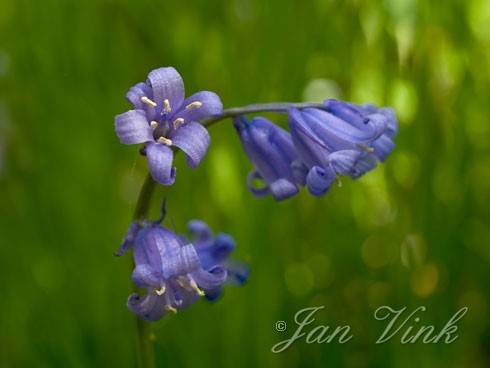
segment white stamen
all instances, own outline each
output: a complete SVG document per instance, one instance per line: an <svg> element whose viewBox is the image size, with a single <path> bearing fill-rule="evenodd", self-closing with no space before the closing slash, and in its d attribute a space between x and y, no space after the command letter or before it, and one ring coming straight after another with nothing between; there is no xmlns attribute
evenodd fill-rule
<svg viewBox="0 0 490 368"><path fill-rule="evenodd" d="M161 143L162 143L168 146L171 146L173 142L172 141L172 140L162 136L158 138L158 142Z"/></svg>
<svg viewBox="0 0 490 368"><path fill-rule="evenodd" d="M342 182L339 176L336 176L337 185L338 187L342 187Z"/></svg>
<svg viewBox="0 0 490 368"><path fill-rule="evenodd" d="M176 128L184 123L184 119L182 118L178 118L173 121L173 126L175 130Z"/></svg>
<svg viewBox="0 0 490 368"><path fill-rule="evenodd" d="M184 277L179 277L178 279L177 277L177 282L182 288L186 288L187 284L186 286L186 281Z"/></svg>
<svg viewBox="0 0 490 368"><path fill-rule="evenodd" d="M196 291L199 296L205 296L205 295L204 291L200 289L194 280L194 279L191 278L190 281L190 285L193 290Z"/></svg>
<svg viewBox="0 0 490 368"><path fill-rule="evenodd" d="M145 96L143 96L140 98L141 102L142 102L152 107L156 107L157 105L156 103L147 97Z"/></svg>
<svg viewBox="0 0 490 368"><path fill-rule="evenodd" d="M204 296L205 294L198 286L192 277L186 277L182 276L177 279L177 283L183 288L189 291L195 291L200 296Z"/></svg>
<svg viewBox="0 0 490 368"><path fill-rule="evenodd" d="M202 106L202 102L199 101L195 101L191 103L186 106L186 109L200 108Z"/></svg>
<svg viewBox="0 0 490 368"><path fill-rule="evenodd" d="M164 294L166 289L165 285L162 285L160 289L155 289L155 293L160 296Z"/></svg>
<svg viewBox="0 0 490 368"><path fill-rule="evenodd" d="M371 153L375 151L374 148L368 146L360 143L359 144L358 142L357 147L364 151L368 153Z"/></svg>
<svg viewBox="0 0 490 368"><path fill-rule="evenodd" d="M150 125L153 130L157 128L158 124L159 123L155 121L151 121L150 124Z"/></svg>
<svg viewBox="0 0 490 368"><path fill-rule="evenodd" d="M170 103L168 99L164 99L163 104L163 110L168 113L171 112L171 108Z"/></svg>
<svg viewBox="0 0 490 368"><path fill-rule="evenodd" d="M177 309L173 307L170 305L165 305L164 309L167 311L171 312L175 314L177 313Z"/></svg>

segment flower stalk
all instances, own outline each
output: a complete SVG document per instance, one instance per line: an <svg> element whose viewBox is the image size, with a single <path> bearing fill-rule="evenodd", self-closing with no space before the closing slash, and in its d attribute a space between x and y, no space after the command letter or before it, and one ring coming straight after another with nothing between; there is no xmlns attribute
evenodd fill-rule
<svg viewBox="0 0 490 368"><path fill-rule="evenodd" d="M311 108L324 109L325 105L321 103L301 103L279 102L275 102L271 103L255 104L248 105L241 107L236 107L224 109L221 114L202 120L202 124L206 127L211 126L218 122L227 118L231 118L242 115L253 113L264 112L268 112L287 113L290 109L294 108L298 109Z"/></svg>
<svg viewBox="0 0 490 368"><path fill-rule="evenodd" d="M138 363L140 368L155 368L154 350L153 341L154 340L151 323L136 317L138 336ZM148 217L148 214L152 197L156 186L156 182L152 178L150 174L148 173L140 191L133 217L133 221L141 221ZM134 267L134 260L131 264L131 272ZM135 284L135 292L138 289Z"/></svg>

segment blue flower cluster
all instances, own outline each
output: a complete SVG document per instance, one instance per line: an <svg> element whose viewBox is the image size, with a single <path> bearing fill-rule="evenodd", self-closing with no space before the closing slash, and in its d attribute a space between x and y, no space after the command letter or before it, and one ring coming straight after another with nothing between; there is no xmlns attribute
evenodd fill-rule
<svg viewBox="0 0 490 368"><path fill-rule="evenodd" d="M120 249L115 255L122 255L127 249L132 248L135 267L132 274L132 280L137 286L148 290L143 297L136 293L130 295L127 302L128 308L144 320L158 320L169 313L174 313L194 303L202 296L211 301L217 300L222 291L222 286L226 283L242 284L247 280L248 270L246 266L240 263L228 260L229 255L235 248L235 243L232 237L223 233L213 236L211 230L203 221L193 220L187 225L191 236L190 240L183 235L177 234L164 227L158 222L133 223L130 228Z"/></svg>
<svg viewBox="0 0 490 368"><path fill-rule="evenodd" d="M328 99L321 108L289 109L288 120L290 133L262 117L257 117L250 121L242 116L234 118L234 125L241 139L244 149L254 166L247 179L248 188L256 197L271 194L277 200L282 200L297 194L300 186L306 186L311 194L315 196L324 195L338 176L349 176L355 179L374 169L378 162L384 162L395 146L393 140L397 132L397 121L392 108L378 108L373 105L360 105ZM260 188L255 185L257 179L265 183Z"/></svg>
<svg viewBox="0 0 490 368"><path fill-rule="evenodd" d="M397 132L397 123L393 110L389 108L378 108L372 105L358 105L329 99L323 104L291 104L287 103L255 105L224 111L219 96L212 92L201 91L185 99L184 84L179 73L172 66L151 71L146 80L131 87L126 96L135 108L115 117L116 134L122 144L143 144L140 152L147 157L150 175L156 183L169 186L175 182L176 169L173 165L174 154L178 149L184 151L190 167L196 167L206 154L210 141L206 123L232 117L244 148L254 166L246 181L249 188L255 196L271 195L277 200L283 200L297 194L301 186L306 186L312 195L321 196L327 192L336 178L343 175L358 178L386 159L395 146L393 140ZM236 246L230 235L220 234L214 237L205 222L194 220L188 224L191 240L160 225L162 220L136 222L132 224L117 255L132 247L135 267L131 278L137 286L147 290L146 295L132 294L127 301L128 308L144 320L158 320L169 312L175 312L193 303L201 296L214 301L221 293L222 287L227 281L243 285L249 273L245 266L227 259ZM287 111L290 133L264 118L257 117L250 121L242 115L253 111ZM255 185L255 181L263 181L262 186Z"/></svg>

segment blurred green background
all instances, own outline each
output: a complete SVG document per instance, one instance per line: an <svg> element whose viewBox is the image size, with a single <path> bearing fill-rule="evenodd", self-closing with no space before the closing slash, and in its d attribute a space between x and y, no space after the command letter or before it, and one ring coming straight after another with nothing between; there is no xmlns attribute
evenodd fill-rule
<svg viewBox="0 0 490 368"><path fill-rule="evenodd" d="M194 1L116 0L53 1L1 0L0 5L0 335L0 367L132 367L135 363L135 319L124 305L130 290L130 256L113 258L129 222L147 167L134 146L120 146L113 129L113 116L130 108L123 95L155 67L173 65L184 77L188 94L204 88L218 92L227 107L256 102L318 100L329 97L394 106L401 124L396 150L384 165L357 181L344 180L341 188L334 187L325 198L313 198L305 192L279 205L271 199L254 199L244 185L250 165L228 120L211 128L212 146L198 170L188 169L181 154L177 161L178 178L169 195L169 226L183 233L187 220L202 218L218 231L229 232L239 243L235 256L250 263L250 282L242 288L228 288L219 303L211 305L201 301L188 310L154 324L158 367L489 367L490 363L489 295L490 236L488 204L490 200L490 1L442 1L389 0L383 1L286 1L274 0ZM373 311L381 305L417 307L428 306L421 323L442 327L457 310L466 305L470 311L460 322L459 339L451 345L400 344L399 339L380 345L373 344L385 325L373 319ZM316 322L333 326L351 324L355 337L346 345L297 343L282 354L271 354L270 347L294 333L293 314L303 307L325 305ZM278 319L288 322L287 332L277 332L273 326ZM156 217L163 192L159 190L151 214Z"/></svg>

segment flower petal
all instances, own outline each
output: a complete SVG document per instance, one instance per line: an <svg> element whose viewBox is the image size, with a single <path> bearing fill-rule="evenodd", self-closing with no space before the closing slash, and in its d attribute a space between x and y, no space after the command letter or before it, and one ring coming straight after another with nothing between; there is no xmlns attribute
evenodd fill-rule
<svg viewBox="0 0 490 368"><path fill-rule="evenodd" d="M256 187L254 183L255 179L262 180L263 180L262 176L256 171L251 171L247 176L247 186L250 192L257 197L262 197L270 193L269 187L266 185L262 187Z"/></svg>
<svg viewBox="0 0 490 368"><path fill-rule="evenodd" d="M294 180L291 167L291 163L296 157L296 153L289 133L274 124L265 118L257 117L250 122L241 116L234 119L234 125L240 137L244 149L255 168L255 170L266 183L270 184L281 178L285 178L292 182ZM258 178L254 173L249 179ZM258 195L262 194L259 191Z"/></svg>
<svg viewBox="0 0 490 368"><path fill-rule="evenodd" d="M387 131L388 125L388 120L386 116L380 113L376 113L372 114L366 115L369 120L368 124L372 126L373 130L377 132L376 139L378 138Z"/></svg>
<svg viewBox="0 0 490 368"><path fill-rule="evenodd" d="M197 242L206 242L212 239L212 232L208 225L203 221L199 220L191 220L187 225L189 231L191 235L193 240Z"/></svg>
<svg viewBox="0 0 490 368"><path fill-rule="evenodd" d="M168 279L175 276L184 275L193 271L200 267L200 263L199 258L195 249L191 243L182 247L177 251L162 258L162 273L164 278Z"/></svg>
<svg viewBox="0 0 490 368"><path fill-rule="evenodd" d="M288 123L290 128L292 140L296 151L301 159L306 165L308 168L319 164L324 165L328 165L328 156L330 152L329 147L327 147L311 129L308 124L303 113L296 109L291 109L289 113Z"/></svg>
<svg viewBox="0 0 490 368"><path fill-rule="evenodd" d="M141 98L144 97L152 98L152 94L151 90L146 83L140 82L130 88L126 95L127 100L134 105L135 109L145 110L146 105L141 101Z"/></svg>
<svg viewBox="0 0 490 368"><path fill-rule="evenodd" d="M354 179L356 179L360 177L369 171L375 168L377 164L377 160L375 156L371 154L365 154L360 158L359 158L353 168L350 174L350 176Z"/></svg>
<svg viewBox="0 0 490 368"><path fill-rule="evenodd" d="M172 67L158 68L150 72L148 76L148 82L151 86L153 93L153 98L156 103L160 105L166 98L169 101L172 111L177 111L180 107L184 99L185 94L183 81L179 73Z"/></svg>
<svg viewBox="0 0 490 368"><path fill-rule="evenodd" d="M378 109L375 104L369 103L365 103L367 104L359 105L355 105L351 104L356 108L359 109L362 113L367 114L377 113Z"/></svg>
<svg viewBox="0 0 490 368"><path fill-rule="evenodd" d="M161 276L154 272L154 271L149 264L138 264L133 271L132 275L132 279L135 284L139 287L150 288L159 288L162 283Z"/></svg>
<svg viewBox="0 0 490 368"><path fill-rule="evenodd" d="M122 144L135 144L153 141L153 132L147 120L145 112L142 110L130 110L115 117L115 130Z"/></svg>
<svg viewBox="0 0 490 368"><path fill-rule="evenodd" d="M213 92L207 91L201 91L185 99L181 107L181 109L175 116L175 118L182 118L186 122L195 121L193 122L198 122L207 117L218 115L222 112L223 106L219 96ZM199 107L196 103L202 103Z"/></svg>
<svg viewBox="0 0 490 368"><path fill-rule="evenodd" d="M220 233L215 237L213 253L215 263L220 263L224 261L230 254L234 250L236 246L234 239L229 235L224 233Z"/></svg>
<svg viewBox="0 0 490 368"><path fill-rule="evenodd" d="M299 190L297 186L292 182L284 178L281 178L269 184L269 188L272 193L273 197L278 201L286 199L297 194Z"/></svg>
<svg viewBox="0 0 490 368"><path fill-rule="evenodd" d="M250 270L247 264L238 261L230 260L224 264L227 270L228 274L227 283L235 285L243 285L248 279Z"/></svg>
<svg viewBox="0 0 490 368"><path fill-rule="evenodd" d="M374 152L373 154L382 162L384 162L392 151L394 149L395 145L391 138L384 134L379 138L375 141L373 142L372 147L374 148Z"/></svg>
<svg viewBox="0 0 490 368"><path fill-rule="evenodd" d="M309 170L306 180L306 184L309 191L312 195L316 196L320 196L326 193L330 187L332 183L335 178L335 173L330 167L326 170L318 166L314 166Z"/></svg>
<svg viewBox="0 0 490 368"><path fill-rule="evenodd" d="M198 165L206 153L210 142L210 137L206 128L197 122L189 122L180 126L171 134L172 144L185 152L187 161L190 166L194 168Z"/></svg>
<svg viewBox="0 0 490 368"><path fill-rule="evenodd" d="M162 260L170 255L180 250L182 245L179 235L156 224L152 224L143 228L138 232L133 249L133 254L136 265L143 264L149 264L153 270L161 271L162 267Z"/></svg>
<svg viewBox="0 0 490 368"><path fill-rule="evenodd" d="M349 175L358 159L360 158L361 154L359 151L351 150L340 150L342 151L337 151L333 153L329 156L330 164L334 171L339 174L344 175Z"/></svg>
<svg viewBox="0 0 490 368"><path fill-rule="evenodd" d="M139 228L138 224L135 222L133 222L127 232L124 239L122 244L119 249L115 254L116 256L120 256L126 252L129 248L133 246L136 236L138 232Z"/></svg>
<svg viewBox="0 0 490 368"><path fill-rule="evenodd" d="M152 142L146 146L146 153L148 161L149 166L149 170L151 174L153 179L159 183L165 185L171 185L175 182L175 178L176 170L172 167L173 157L173 151L168 147L162 144L154 143Z"/></svg>
<svg viewBox="0 0 490 368"><path fill-rule="evenodd" d="M308 169L306 165L298 159L296 160L295 160L291 163L291 167L293 175L294 181L295 179L296 183L304 186L306 183L306 178L308 171Z"/></svg>
<svg viewBox="0 0 490 368"><path fill-rule="evenodd" d="M354 126L359 129L365 129L368 119L362 116L361 112L352 105L344 102L332 99L330 99L325 101L326 110L341 119L348 122Z"/></svg>
<svg viewBox="0 0 490 368"><path fill-rule="evenodd" d="M206 300L210 302L214 302L221 296L223 292L223 288L221 287L217 287L217 288L210 290L206 290L205 296Z"/></svg>
<svg viewBox="0 0 490 368"><path fill-rule="evenodd" d="M391 108L381 108L380 110L379 108L379 113L384 115L387 119L387 128L385 133L388 137L393 138L397 135L398 127L396 116L393 109Z"/></svg>
<svg viewBox="0 0 490 368"><path fill-rule="evenodd" d="M211 290L222 285L226 281L227 277L227 272L225 268L220 266L216 266L211 269L207 271L203 270L204 269L199 269L192 273L192 276L196 282L198 286L204 290Z"/></svg>
<svg viewBox="0 0 490 368"><path fill-rule="evenodd" d="M328 112L318 109L308 108L303 111L311 128L322 140L330 145L333 150L347 149L356 143L368 143L379 137L383 132L386 125L378 126L378 124L363 124L363 128L357 127L347 121L343 120Z"/></svg>
<svg viewBox="0 0 490 368"><path fill-rule="evenodd" d="M150 290L145 296L141 296L135 293L130 295L127 301L127 305L130 310L144 320L155 321L161 319L167 312L165 308L166 300L164 295L160 296L157 295Z"/></svg>
<svg viewBox="0 0 490 368"><path fill-rule="evenodd" d="M204 270L210 269L214 266L221 263L227 259L230 254L235 248L235 242L233 238L227 234L221 233L217 235L212 243L206 242L206 244L203 248L199 246L203 243L196 243L195 246L200 260L201 266Z"/></svg>

